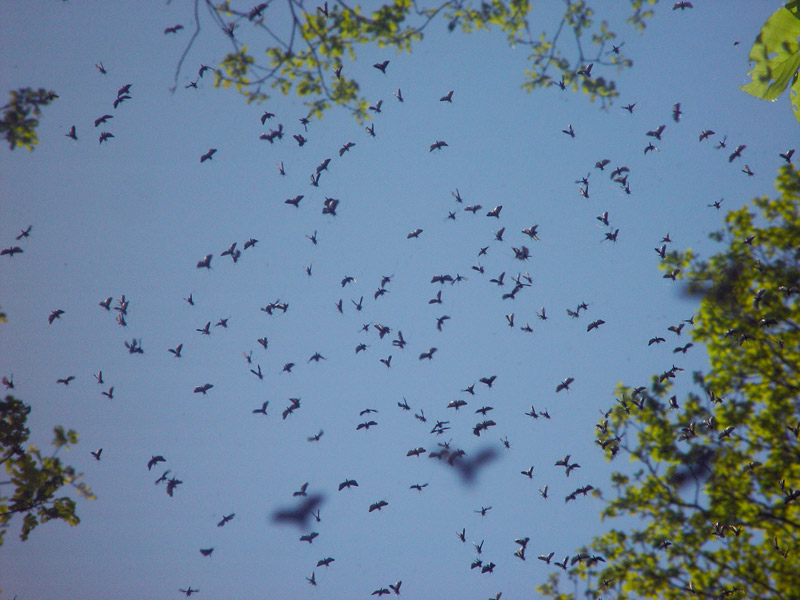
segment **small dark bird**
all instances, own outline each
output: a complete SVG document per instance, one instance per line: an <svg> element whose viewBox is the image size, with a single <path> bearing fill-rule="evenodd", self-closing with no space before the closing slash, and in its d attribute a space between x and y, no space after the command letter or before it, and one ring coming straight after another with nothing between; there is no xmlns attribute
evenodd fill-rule
<svg viewBox="0 0 800 600"><path fill-rule="evenodd" d="M626 110L631 114L632 114L636 105L636 103L632 103L624 106L622 108Z"/></svg>
<svg viewBox="0 0 800 600"><path fill-rule="evenodd" d="M663 132L665 129L665 125L660 125L660 126L655 129L656 130L651 130L646 133L647 136L654 137L659 140L661 140L661 136Z"/></svg>
<svg viewBox="0 0 800 600"><path fill-rule="evenodd" d="M298 491L294 492L293 493L293 497L307 497L307 490L309 483L305 482Z"/></svg>
<svg viewBox="0 0 800 600"><path fill-rule="evenodd" d="M440 102L448 102L452 103L452 97L454 92L455 91L451 90L449 92L440 98Z"/></svg>
<svg viewBox="0 0 800 600"><path fill-rule="evenodd" d="M199 592L199 589L194 589L190 586L186 589L179 589L180 592L184 593L187 597L191 596L192 593L196 593Z"/></svg>
<svg viewBox="0 0 800 600"><path fill-rule="evenodd" d="M699 136L699 141L701 142L708 139L710 136L715 134L714 130L709 129L705 129L707 130L702 130Z"/></svg>
<svg viewBox="0 0 800 600"><path fill-rule="evenodd" d="M65 310L58 309L53 311L49 314L48 320L49 324L52 324L56 319L60 319L61 315L65 314Z"/></svg>
<svg viewBox="0 0 800 600"><path fill-rule="evenodd" d="M223 515L222 519L217 523L217 527L222 527L229 522L235 517L235 513L231 513L230 515Z"/></svg>
<svg viewBox="0 0 800 600"><path fill-rule="evenodd" d="M112 386L106 391L101 392L102 395L110 399L113 399L114 387L115 386Z"/></svg>
<svg viewBox="0 0 800 600"><path fill-rule="evenodd" d="M312 544L314 539L320 535L316 532L311 532L311 533L303 535L299 538L301 542L302 541L309 542L307 543Z"/></svg>
<svg viewBox="0 0 800 600"><path fill-rule="evenodd" d="M183 482L174 477L167 480L167 494L171 497L173 497L174 490L176 489L178 485L182 484Z"/></svg>
<svg viewBox="0 0 800 600"><path fill-rule="evenodd" d="M383 102L384 101L380 100L379 101L374 104L375 105L370 105L368 108L373 111L377 113L381 113L381 107Z"/></svg>
<svg viewBox="0 0 800 600"><path fill-rule="evenodd" d="M350 489L352 487L359 487L358 483L356 480L350 479L346 479L344 482L340 483L338 487L338 491L341 491L346 488Z"/></svg>
<svg viewBox="0 0 800 600"><path fill-rule="evenodd" d="M419 360L428 359L428 360L432 360L433 355L437 350L437 348L433 347L426 352L421 353L419 356Z"/></svg>
<svg viewBox="0 0 800 600"><path fill-rule="evenodd" d="M111 138L115 137L114 135L108 132L102 132L99 137L99 143L101 144Z"/></svg>
<svg viewBox="0 0 800 600"><path fill-rule="evenodd" d="M14 247L5 248L1 251L0 252L0 256L4 255L8 255L12 257L16 254L21 253L23 252L22 248L21 248L17 246L12 246Z"/></svg>
<svg viewBox="0 0 800 600"><path fill-rule="evenodd" d="M165 462L167 460L161 455L153 455L147 464L149 471L154 466L161 462Z"/></svg>
<svg viewBox="0 0 800 600"><path fill-rule="evenodd" d="M59 383L67 386L69 385L71 381L75 380L75 376L70 375L69 377L57 379L57 383Z"/></svg>
<svg viewBox="0 0 800 600"><path fill-rule="evenodd" d="M494 208L487 212L486 216L489 217L499 218L500 213L502 209L502 205L499 205L494 207Z"/></svg>
<svg viewBox="0 0 800 600"><path fill-rule="evenodd" d="M357 426L357 430L359 430L363 429L367 430L371 427L377 425L377 422L373 420L369 420L371 421L361 423Z"/></svg>
<svg viewBox="0 0 800 600"><path fill-rule="evenodd" d="M792 149L784 153L779 153L779 155L785 162L790 163L791 163L792 157L795 151L796 150Z"/></svg>
<svg viewBox="0 0 800 600"><path fill-rule="evenodd" d="M96 451L90 451L90 454L94 457L96 461L100 461L103 448L101 448Z"/></svg>
<svg viewBox="0 0 800 600"><path fill-rule="evenodd" d="M380 501L371 504L368 512L372 512L376 510L380 511L383 507L388 506L388 502L384 500L380 500Z"/></svg>
<svg viewBox="0 0 800 600"><path fill-rule="evenodd" d="M562 129L562 133L564 133L572 138L575 138L575 133L573 128L571 124L570 124L568 128L569 129Z"/></svg>
<svg viewBox="0 0 800 600"><path fill-rule="evenodd" d="M94 126L97 127L101 124L102 124L106 123L109 119L113 119L113 116L111 115L106 114L98 118L94 121Z"/></svg>
<svg viewBox="0 0 800 600"><path fill-rule="evenodd" d="M648 346L655 344L659 344L665 342L665 338L661 337L654 337L649 339Z"/></svg>
<svg viewBox="0 0 800 600"><path fill-rule="evenodd" d="M414 230L407 234L407 239L416 238L420 237L419 236L423 231L422 229L418 228L414 229Z"/></svg>
<svg viewBox="0 0 800 600"><path fill-rule="evenodd" d="M556 391L557 393L563 390L569 390L569 387L574 380L574 378L570 377L569 377L565 379L557 386Z"/></svg>
<svg viewBox="0 0 800 600"><path fill-rule="evenodd" d="M98 70L100 74L105 75L107 74L107 71L104 66L101 60L100 62L95 64L95 66Z"/></svg>
<svg viewBox="0 0 800 600"><path fill-rule="evenodd" d="M213 156L217 151L215 148L210 148L205 154L201 155L200 162L202 163L206 161L207 160L211 160Z"/></svg>
<svg viewBox="0 0 800 600"><path fill-rule="evenodd" d="M591 63L587 66L583 67L577 71L577 74L589 78L591 77L591 72L593 67L593 63Z"/></svg>
<svg viewBox="0 0 800 600"><path fill-rule="evenodd" d="M497 377L496 375L493 375L489 377L484 377L479 380L479 382L483 383L486 385L490 388L492 388L492 386Z"/></svg>
<svg viewBox="0 0 800 600"><path fill-rule="evenodd" d="M374 64L373 67L379 70L383 73L385 74L386 73L386 69L389 64L389 60L382 61L384 62Z"/></svg>
<svg viewBox="0 0 800 600"><path fill-rule="evenodd" d="M76 133L76 129L75 125L72 125L69 131L65 136L71 138L76 141L78 140Z"/></svg>
<svg viewBox="0 0 800 600"><path fill-rule="evenodd" d="M599 320L592 321L587 328L587 332L592 330L595 329L599 328L599 326L605 323L605 321L601 319L597 319Z"/></svg>
<svg viewBox="0 0 800 600"><path fill-rule="evenodd" d="M402 92L400 88L399 87L393 95L397 98L398 101L402 103L404 102L404 98L402 94Z"/></svg>
<svg viewBox="0 0 800 600"><path fill-rule="evenodd" d="M619 231L619 229L614 230L616 231L610 232L606 232L605 235L605 240L610 240L608 241L616 242Z"/></svg>
<svg viewBox="0 0 800 600"><path fill-rule="evenodd" d="M195 387L194 389L194 393L201 393L204 395L212 388L214 387L213 384L207 383L206 384L199 386Z"/></svg>
<svg viewBox="0 0 800 600"><path fill-rule="evenodd" d="M675 3L673 6L673 10L677 10L679 9L683 11L684 10L688 8L693 8L693 4L691 2L687 1L682 1Z"/></svg>
<svg viewBox="0 0 800 600"><path fill-rule="evenodd" d="M744 145L740 145L738 146L737 146L733 153L730 154L729 159L728 157L729 162L733 162L736 158L740 158L742 151L747 147Z"/></svg>
<svg viewBox="0 0 800 600"><path fill-rule="evenodd" d="M201 554L202 555L207 557L211 555L214 550L213 546L212 548L202 549L199 550Z"/></svg>
<svg viewBox="0 0 800 600"><path fill-rule="evenodd" d="M532 475L534 467L532 465L529 469L521 471L521 475L522 474L532 479Z"/></svg>
<svg viewBox="0 0 800 600"><path fill-rule="evenodd" d="M673 119L676 123L679 122L682 114L681 107L681 103L677 103L673 105L672 115Z"/></svg>
<svg viewBox="0 0 800 600"><path fill-rule="evenodd" d="M440 141L438 140L436 141L430 145L429 151L432 152L435 150L440 150L444 147L446 147L449 145L444 141Z"/></svg>
<svg viewBox="0 0 800 600"><path fill-rule="evenodd" d="M179 31L185 28L184 27L184 26L180 24L177 25L169 27L164 30L164 34L175 34Z"/></svg>
<svg viewBox="0 0 800 600"><path fill-rule="evenodd" d="M345 153L349 151L352 147L356 145L354 142L348 142L342 146L339 151L339 156L341 157Z"/></svg>

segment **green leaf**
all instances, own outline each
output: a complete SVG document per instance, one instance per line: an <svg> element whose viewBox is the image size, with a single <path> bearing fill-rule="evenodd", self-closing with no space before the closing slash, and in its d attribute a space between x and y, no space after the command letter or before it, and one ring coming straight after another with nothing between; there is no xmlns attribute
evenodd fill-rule
<svg viewBox="0 0 800 600"><path fill-rule="evenodd" d="M790 98L794 114L797 120L800 121L800 78L796 73L793 83L790 88Z"/></svg>
<svg viewBox="0 0 800 600"><path fill-rule="evenodd" d="M749 60L756 63L753 69L749 74L753 81L741 87L742 90L756 97L767 100L775 100L781 95L800 68L800 44L797 39L800 35L800 21L797 14L799 1L795 0L772 14L760 31L750 51Z"/></svg>

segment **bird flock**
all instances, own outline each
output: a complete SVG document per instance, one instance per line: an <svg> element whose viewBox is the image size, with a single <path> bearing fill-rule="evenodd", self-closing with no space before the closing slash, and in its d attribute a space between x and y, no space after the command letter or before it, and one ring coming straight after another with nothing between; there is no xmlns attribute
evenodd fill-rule
<svg viewBox="0 0 800 600"><path fill-rule="evenodd" d="M334 339L321 338L310 323L293 330L294 343L276 342L269 329L296 310L292 290L260 300L247 317L263 320L260 331L238 331L246 341L238 374L209 371L207 377L172 393L199 401L222 401L216 395L227 380L250 378L264 387L261 396L239 412L242 419L259 420L272 430L298 421L308 431L294 441L307 446L354 448L353 436L376 436L403 421L417 433L405 449L375 445L375 462L388 452L408 461L400 474L405 492L423 504L435 486L454 481L468 495L492 471L513 462L515 476L536 483L527 502L572 504L600 495L598 478L584 470L565 439L543 454L517 456L517 445L504 433L511 419L533 423L569 419L568 411L539 406L543 398L556 405L582 383L580 373L555 373L533 393L518 393L501 371L477 372L465 380L440 382L449 392L449 398L408 398L402 387L395 384L348 415L348 431L322 423L314 414L321 400L298 394L279 398L274 392L276 379L287 378L300 390L325 364L357 364L358 373L391 372L401 367L423 381L439 377L433 368L445 353L459 353L459 345L442 343L459 325L460 310L452 310L478 287L494 299L485 309L497 329L535 338L537 329L581 321L584 335L598 336L607 325L603 302L578 299L570 306L546 306L536 303L536 276L528 266L538 246L559 235L535 223L506 220L503 204L469 198L454 187L447 209L431 225L421 222L402 237L385 243L407 253L425 240L427 230L444 222L457 228L465 219L481 220L486 236L475 243L473 256L453 258L449 271L434 270L407 281L389 271L374 280L363 279L361 264L342 264L336 284L315 285L320 275L313 263L301 266L312 290L325 306L324 319L343 319L352 335ZM307 231L295 244L323 254L340 221L348 219L349 200L326 195L326 176L368 143L380 141L380 121L409 102L428 102L445 107L459 103L459 91L446 89L429 100L409 97L396 87L391 101L380 99L368 106L374 122L332 145L323 134L324 125L302 116L294 126L280 121L277 112L264 111L255 122L268 130L254 136L268 144L280 179L302 166L280 158L280 148L293 143L299 148L327 145L330 152L309 170L310 189L300 187L278 201L281 219L302 221ZM306 576L297 585L325 589L325 571L341 569L359 570L332 550L349 544L347 539L326 540L328 520L336 519L338 503L356 503L366 519L392 519L395 506L411 500L343 466L327 465L335 484L307 480L269 509L269 530L293 531L294 543L309 546ZM518 537L502 541L491 536L491 520L500 508L477 501L470 514L453 514L450 542L464 571L456 577L494 577L514 560L525 564L530 558L552 570L565 571L578 563L597 566L605 557L562 547L554 540L541 539L531 522L521 523ZM193 354L213 355L215 349L199 349L197 339L208 338L212 344L244 321L243 314L208 318L202 293L187 289L185 297L169 299L196 322L194 329L170 329L176 343L169 347L152 347L136 321L136 299L121 292L87 301L85 306L55 306L41 318L56 330L76 312L92 310L111 316L124 335L119 351L157 361L193 361ZM222 248L198 247L196 262L178 267L212 287L219 271L239 269L239 263L263 260L264 235L255 226L253 233ZM141 457L141 477L172 502L190 501L193 482L165 451L153 446ZM575 201L592 199L605 174L622 197L634 196L634 170L600 155L588 173L575 179ZM642 353L666 343L676 361L694 347L681 336L694 323L691 316L660 331L648 331L640 343ZM92 376L99 396L114 402L125 401L118 384L107 379L103 365L86 365L85 372L57 373L52 382L66 388ZM384 595L426 597L410 573L397 573L390 581L358 581L363 597ZM682 105L676 102L662 124L642 124L641 152L648 158L671 131L681 127ZM117 114L135 100L134 83L118 88L111 113L95 118L99 144L125 143L110 131ZM699 144L711 143L732 165L744 160L746 144L728 146L727 137L707 128L699 132ZM0 253L9 260L24 261L27 247L36 243L36 228L28 224ZM617 455L623 441L600 414L598 452L609 459ZM594 218L604 228L595 242L611 247L624 239L626 232L615 225L609 209ZM263 527L263 523L243 523L243 507L221 507L217 528ZM210 169L226 159L226 140L219 140L214 147L198 149L199 169ZM397 308L383 309L389 298L412 289L424 320ZM114 440L110 435L105 445L89 452L98 466L113 468ZM453 148L435 135L419 146L419 153L433 158ZM666 259L672 240L666 231L652 247L658 260ZM227 549L204 545L193 549L198 560L212 560ZM203 593L203 579L172 589L186 597ZM569 143L580 143L581 131L571 123L559 128ZM373 65L376 77L392 78L392 62L386 59ZM685 370L673 363L663 371L662 380L673 380ZM619 402L640 403L647 387L641 386ZM78 144L80 129L70 123L66 136ZM664 273L665 285L678 279L679 268ZM577 77L592 79L592 64L579 69ZM622 107L631 119L637 118L636 102ZM182 24L165 28L164 35L181 35ZM15 389L13 374L2 377L6 389ZM722 198L705 205L713 213L721 208ZM473 531L489 532L489 538L472 541ZM193 88L210 68L201 64ZM95 66L102 77L110 72L100 61ZM432 472L423 467L424 460L441 468ZM692 8L690 2L679 2L674 9ZM749 177L755 174L747 164L740 170ZM790 163L794 149L779 156ZM678 408L677 396L671 397L671 408ZM382 560L391 562L391 551Z"/></svg>

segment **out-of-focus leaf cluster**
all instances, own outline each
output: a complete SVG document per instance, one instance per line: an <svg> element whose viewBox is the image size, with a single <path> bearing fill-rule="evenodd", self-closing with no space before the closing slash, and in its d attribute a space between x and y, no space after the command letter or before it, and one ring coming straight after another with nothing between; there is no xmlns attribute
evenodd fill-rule
<svg viewBox="0 0 800 600"><path fill-rule="evenodd" d="M31 88L21 88L11 92L8 104L0 108L2 112L2 119L0 119L0 134L9 144L11 151L20 146L26 148L31 152L38 143L37 129L41 113L41 108L49 104L58 97L55 92L46 90L42 88L35 90Z"/></svg>

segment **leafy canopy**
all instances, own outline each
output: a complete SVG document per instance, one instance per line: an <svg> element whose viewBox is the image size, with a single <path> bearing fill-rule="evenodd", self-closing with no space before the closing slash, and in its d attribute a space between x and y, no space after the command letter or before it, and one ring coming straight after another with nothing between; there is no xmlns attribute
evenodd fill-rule
<svg viewBox="0 0 800 600"><path fill-rule="evenodd" d="M671 389L680 372L674 365L637 390L620 384L615 403L598 427L597 441L610 459L626 454L633 465L613 473L611 480L615 494L603 511L603 518L637 517L635 527L613 528L593 540L583 559L573 559L567 577L575 583L583 579L589 599L613 590L616 598L654 598L676 600L690 597L779 599L796 597L800 586L800 439L800 174L793 165L786 165L777 177L778 198L755 198L751 205L727 213L724 229L710 236L725 247L707 261L696 259L690 251L668 255L662 265L670 271L679 268L691 294L702 297L690 334L694 342L705 344L711 364L707 373L694 373L697 391L680 398ZM554 576L539 589L549 598L572 598L571 594L559 592L558 577Z"/></svg>
<svg viewBox="0 0 800 600"><path fill-rule="evenodd" d="M215 71L215 87L236 88L249 102L269 99L269 89L286 95L293 92L306 100L310 115L322 116L323 111L335 105L346 106L360 120L366 118L369 102L361 95L359 83L349 75L345 61L356 61L358 46L369 45L410 53L423 39L425 29L438 19L444 22L448 31L468 33L501 29L510 45L527 47L530 66L524 73L522 88L528 91L557 85L584 93L605 103L618 96L616 84L609 74L632 66L632 62L614 42L617 37L606 20L596 22L595 11L583 0L564 0L559 21L548 31L537 32L531 24L533 11L529 0L494 0L478 2L451 0L439 3L392 0L372 10L340 1L313 4L307 11L302 0L288 0L284 3L262 3L245 10L235 8L229 0L218 4L203 0L215 26L223 32L233 47ZM640 31L653 13L646 8L659 0L632 0L629 22ZM176 87L183 62L202 27L197 10L201 0L194 0L196 28L180 60L175 76ZM575 44L565 51L563 43L565 33ZM594 65L588 74L578 74L590 64Z"/></svg>
<svg viewBox="0 0 800 600"><path fill-rule="evenodd" d="M52 443L55 449L51 456L44 456L36 446L31 445L25 450L24 445L28 440L30 432L26 424L31 407L8 394L0 403L0 462L11 479L0 481L0 546L14 514L23 515L20 538L25 541L33 529L40 524L55 519L63 520L73 526L78 524L80 520L75 511L76 507L75 501L66 496L55 497L64 486L69 485L76 489L81 496L88 499L95 499L87 484L80 481L80 476L73 467L63 464L56 454L63 448L67 449L78 442L77 432L58 426L54 428L54 438Z"/></svg>

